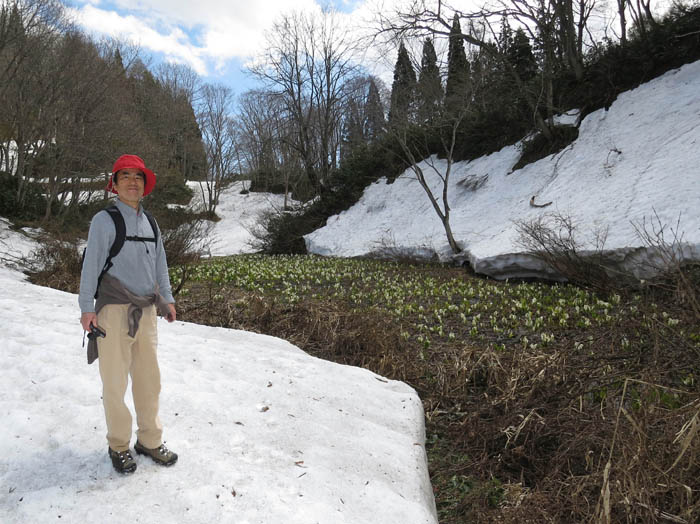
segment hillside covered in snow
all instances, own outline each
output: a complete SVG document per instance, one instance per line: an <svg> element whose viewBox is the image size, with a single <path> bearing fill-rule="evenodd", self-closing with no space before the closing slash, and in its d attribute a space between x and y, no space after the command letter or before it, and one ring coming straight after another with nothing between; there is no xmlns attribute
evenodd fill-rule
<svg viewBox="0 0 700 524"><path fill-rule="evenodd" d="M560 152L513 171L521 155L521 142L479 159L454 164L448 189L452 231L462 252L456 255L451 253L442 224L411 169L389 184L384 178L366 188L360 200L348 210L327 220L326 226L304 236L309 253L342 257L407 255L411 257L469 263L476 272L502 279L513 277L552 276L550 270L527 253L519 241L518 225L541 217L550 224L555 216L570 218L583 253L596 249L596 234L608 235L602 249L610 266L628 270L644 278L657 263L654 252L647 248L635 229L660 225L665 227L665 241L672 241L671 227L682 239L683 257L700 261L700 61L687 65L620 95L608 110L601 109L588 115L580 122L578 138ZM429 164L444 173L447 161L433 158L420 164L435 194L440 199L442 183Z"/></svg>

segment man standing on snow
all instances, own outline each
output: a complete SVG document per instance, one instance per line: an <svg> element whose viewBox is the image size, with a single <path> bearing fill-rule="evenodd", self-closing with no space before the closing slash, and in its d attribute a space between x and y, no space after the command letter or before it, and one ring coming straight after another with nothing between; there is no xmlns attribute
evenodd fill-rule
<svg viewBox="0 0 700 524"><path fill-rule="evenodd" d="M158 414L160 383L160 374L157 359L157 305L160 312L170 322L175 321L176 315L162 239L155 221L140 205L141 198L152 191L156 182L155 173L145 167L143 160L135 155L122 155L115 162L107 189L118 195L114 206L96 213L91 222L81 277L79 299L82 329L91 333L88 354L89 364L99 355L99 370L103 385L103 402L107 427L108 453L114 467L120 473L133 473L137 466L129 450L132 433L132 416L124 401L129 375L132 381L132 392L138 427L135 452L148 456L159 465L171 466L177 461L178 456L163 445L161 424ZM94 327L98 327L105 333L102 338L95 336Z"/></svg>

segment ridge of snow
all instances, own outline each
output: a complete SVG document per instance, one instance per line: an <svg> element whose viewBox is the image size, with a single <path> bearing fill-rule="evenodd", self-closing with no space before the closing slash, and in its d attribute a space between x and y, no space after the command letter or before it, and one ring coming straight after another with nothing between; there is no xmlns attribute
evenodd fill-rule
<svg viewBox="0 0 700 524"><path fill-rule="evenodd" d="M476 271L499 279L530 276L555 277L548 269L518 246L517 223L556 213L573 218L584 252L595 248L595 233L608 231L604 250L611 264L644 278L653 274L653 265L659 261L657 252L646 248L633 227L655 221L655 214L666 228L681 224L677 233L683 237L679 250L687 260L700 260L700 66L699 61L671 71L635 89L621 94L608 110L601 109L586 116L580 125L578 138L565 149L513 172L512 167L520 157L520 143L475 160L454 163L449 188L452 231L463 252L454 257L448 246L443 226L410 168L389 185L384 178L367 187L359 201L348 210L329 218L326 225L304 237L309 253L344 257L400 254L459 263L468 260ZM433 157L420 163L434 194L441 194L441 183L430 164L445 173L446 161ZM537 204L552 202L550 207L536 208L528 205L533 195Z"/></svg>
<svg viewBox="0 0 700 524"><path fill-rule="evenodd" d="M137 472L125 478L114 472L108 459L98 366L86 365L76 295L29 284L19 273L0 266L0 324L2 330L0 415L4 422L0 428L0 520L3 524L52 521L71 522L154 523L189 522L286 523L333 522L338 523L437 524L424 447L425 433L422 404L415 391L404 383L385 379L369 371L313 358L285 340L253 333L159 319L159 352L163 387L160 412L167 445L181 455L177 465L165 469L136 454ZM129 392L126 401L134 410Z"/></svg>

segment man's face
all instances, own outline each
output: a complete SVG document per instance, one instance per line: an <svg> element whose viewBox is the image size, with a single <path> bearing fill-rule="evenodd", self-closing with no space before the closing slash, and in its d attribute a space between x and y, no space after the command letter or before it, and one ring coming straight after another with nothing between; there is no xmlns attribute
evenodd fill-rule
<svg viewBox="0 0 700 524"><path fill-rule="evenodd" d="M125 168L116 173L114 186L120 199L133 207L137 207L140 200L144 195L145 176L139 169L133 168Z"/></svg>

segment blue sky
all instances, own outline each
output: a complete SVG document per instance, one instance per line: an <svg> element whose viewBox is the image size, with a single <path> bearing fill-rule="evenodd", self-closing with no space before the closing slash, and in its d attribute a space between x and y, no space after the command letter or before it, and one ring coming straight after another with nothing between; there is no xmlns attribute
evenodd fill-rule
<svg viewBox="0 0 700 524"><path fill-rule="evenodd" d="M330 2L313 0L77 0L64 1L78 25L85 31L98 37L106 36L137 45L144 57L151 57L153 64L165 61L188 64L205 82L226 84L239 94L256 85L255 80L245 73L245 66L263 45L265 32L276 18L290 10L317 11ZM337 0L331 3L337 10L347 15L349 20L361 17L369 11L372 0Z"/></svg>

